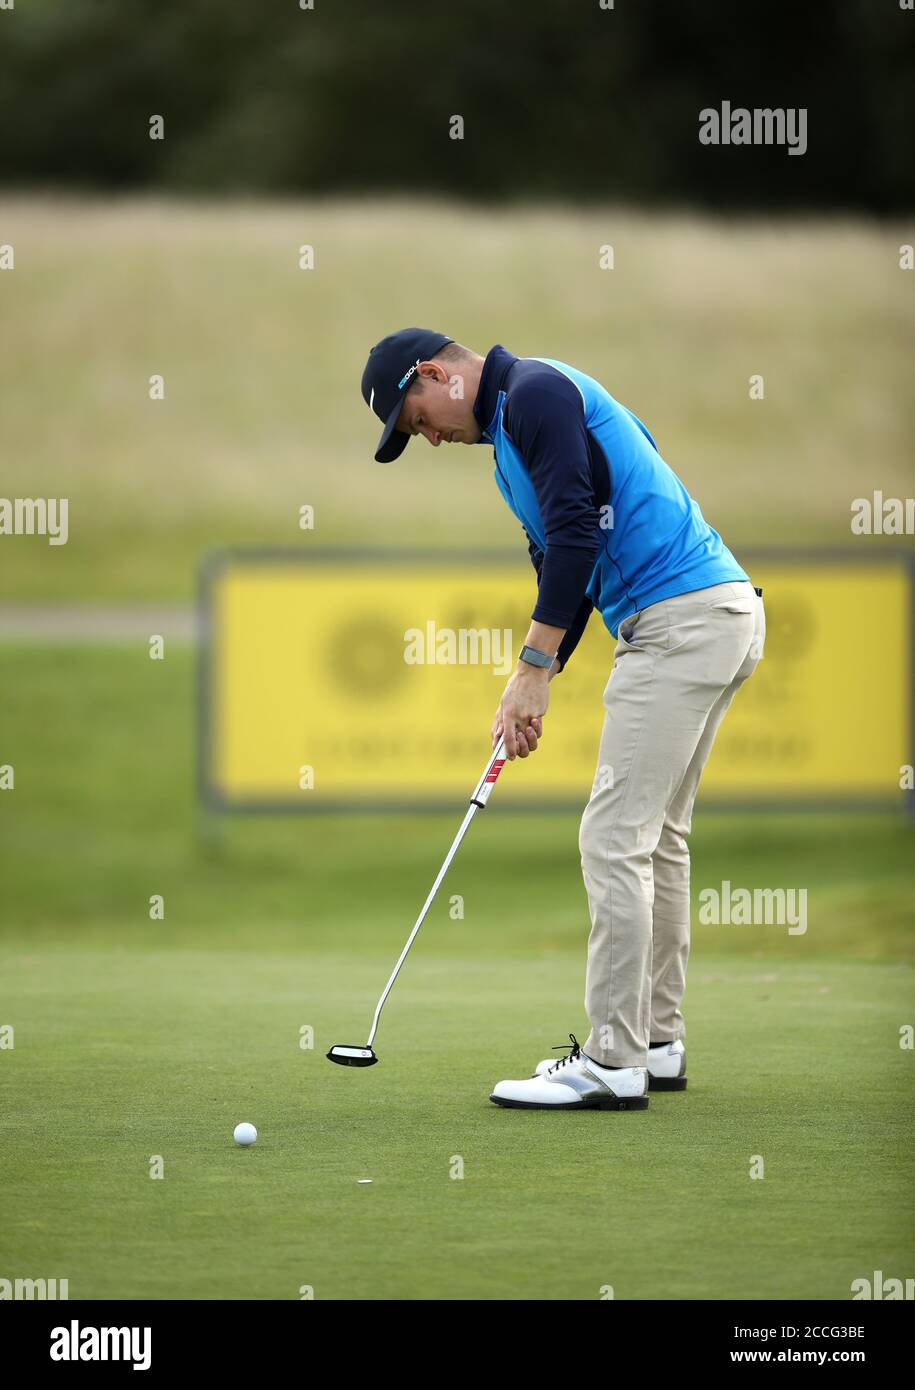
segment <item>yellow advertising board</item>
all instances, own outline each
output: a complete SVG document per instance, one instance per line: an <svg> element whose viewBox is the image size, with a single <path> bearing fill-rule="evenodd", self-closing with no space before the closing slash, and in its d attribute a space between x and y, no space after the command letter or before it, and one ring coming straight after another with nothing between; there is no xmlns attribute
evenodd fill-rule
<svg viewBox="0 0 915 1390"><path fill-rule="evenodd" d="M199 780L206 801L224 810L451 807L467 798L491 750L491 721L524 639L536 598L536 576L526 557L512 554L326 550L310 552L229 552L210 558L203 571ZM913 571L905 556L884 561L835 556L742 555L741 562L764 592L767 620L766 656L730 708L703 778L703 803L899 802L901 767L912 760ZM551 682L542 743L535 756L509 764L499 784L499 802L525 808L584 807L595 772L605 689L613 659L614 642L596 611L567 668Z"/></svg>

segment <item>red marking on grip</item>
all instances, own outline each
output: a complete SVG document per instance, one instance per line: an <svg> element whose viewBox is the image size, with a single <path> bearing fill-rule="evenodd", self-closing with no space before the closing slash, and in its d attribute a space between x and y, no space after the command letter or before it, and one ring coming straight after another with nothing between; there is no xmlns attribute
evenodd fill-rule
<svg viewBox="0 0 915 1390"><path fill-rule="evenodd" d="M494 783L504 765L505 759L500 759L495 762L486 777L485 782L490 783Z"/></svg>

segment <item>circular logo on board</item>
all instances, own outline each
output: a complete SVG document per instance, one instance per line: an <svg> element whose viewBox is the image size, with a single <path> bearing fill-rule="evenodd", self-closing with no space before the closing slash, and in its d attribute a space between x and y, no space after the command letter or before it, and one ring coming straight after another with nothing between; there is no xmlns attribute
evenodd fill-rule
<svg viewBox="0 0 915 1390"><path fill-rule="evenodd" d="M368 613L338 627L329 641L326 652L328 672L348 698L381 697L390 696L400 687L406 675L406 666L403 659L404 643L402 630L388 621Z"/></svg>

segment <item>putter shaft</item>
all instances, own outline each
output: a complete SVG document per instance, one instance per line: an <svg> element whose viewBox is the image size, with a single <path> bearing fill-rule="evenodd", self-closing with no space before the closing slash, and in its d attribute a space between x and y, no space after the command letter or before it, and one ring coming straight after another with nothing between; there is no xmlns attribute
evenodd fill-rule
<svg viewBox="0 0 915 1390"><path fill-rule="evenodd" d="M377 1004L366 1046L372 1048L382 1009L402 965L425 918L427 912L477 810L485 807L505 760L505 741L502 737L477 784L467 812L436 879Z"/></svg>

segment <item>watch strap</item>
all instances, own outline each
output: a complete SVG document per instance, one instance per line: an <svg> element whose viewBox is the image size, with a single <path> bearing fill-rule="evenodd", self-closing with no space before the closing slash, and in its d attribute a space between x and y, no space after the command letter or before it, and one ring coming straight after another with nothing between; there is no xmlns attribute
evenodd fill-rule
<svg viewBox="0 0 915 1390"><path fill-rule="evenodd" d="M519 659L536 667L547 669L552 666L556 656L550 656L524 643L521 650Z"/></svg>

